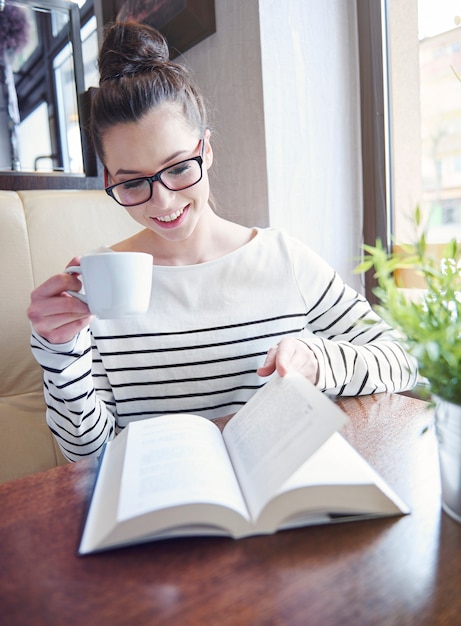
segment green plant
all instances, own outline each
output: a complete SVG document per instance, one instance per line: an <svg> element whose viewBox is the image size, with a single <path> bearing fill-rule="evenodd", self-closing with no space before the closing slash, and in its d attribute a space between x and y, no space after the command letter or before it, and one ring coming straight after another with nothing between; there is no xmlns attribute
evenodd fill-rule
<svg viewBox="0 0 461 626"><path fill-rule="evenodd" d="M461 405L461 245L454 240L446 245L440 261L428 252L425 230L421 223L421 212L417 207L414 217L417 234L417 241L411 245L402 245L399 252L388 253L384 248L381 241L377 240L375 246L363 245L365 255L361 264L356 268L356 272L363 272L374 269L377 286L374 290L379 302L375 307L378 314L392 326L401 332L408 351L417 359L420 374L427 379L430 392L443 399ZM394 274L397 269L414 269L424 278L425 287L419 297L411 297L395 283Z"/></svg>

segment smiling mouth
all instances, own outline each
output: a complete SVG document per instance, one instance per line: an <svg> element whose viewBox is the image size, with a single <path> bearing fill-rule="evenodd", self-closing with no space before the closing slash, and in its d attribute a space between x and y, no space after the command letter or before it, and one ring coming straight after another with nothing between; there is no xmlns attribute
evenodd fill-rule
<svg viewBox="0 0 461 626"><path fill-rule="evenodd" d="M174 222L176 220L184 213L184 208L182 208L169 215L161 216L154 218L155 220L166 223Z"/></svg>

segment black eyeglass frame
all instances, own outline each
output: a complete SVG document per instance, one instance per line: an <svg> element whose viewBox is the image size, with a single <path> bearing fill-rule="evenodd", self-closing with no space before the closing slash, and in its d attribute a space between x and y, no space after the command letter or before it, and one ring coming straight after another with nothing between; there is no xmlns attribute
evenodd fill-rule
<svg viewBox="0 0 461 626"><path fill-rule="evenodd" d="M181 191L189 188L197 184L202 180L203 174L203 161L204 139L200 139L200 145L201 155L183 160L168 166L153 175L144 177L139 177L131 179L105 187L105 191L115 202L124 207L129 207L138 206L147 202L152 198L153 192L153 183L157 181L161 183L165 188L171 191ZM177 189L173 189L166 184L161 178L162 174L189 161L195 161L199 164L200 170L200 177L193 183ZM115 196L113 190L115 187L138 181L145 181L149 181L150 191L149 197L141 202L137 202L132 204L125 204L119 201ZM107 181L108 173L105 168L104 174Z"/></svg>

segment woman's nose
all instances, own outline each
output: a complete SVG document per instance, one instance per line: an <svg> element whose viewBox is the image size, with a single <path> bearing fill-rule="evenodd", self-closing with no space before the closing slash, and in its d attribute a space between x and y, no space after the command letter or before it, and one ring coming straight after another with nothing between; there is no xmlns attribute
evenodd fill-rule
<svg viewBox="0 0 461 626"><path fill-rule="evenodd" d="M170 190L163 185L160 181L154 181L152 188L152 194L150 202L154 204L157 207L168 207L171 203L173 196L175 192Z"/></svg>

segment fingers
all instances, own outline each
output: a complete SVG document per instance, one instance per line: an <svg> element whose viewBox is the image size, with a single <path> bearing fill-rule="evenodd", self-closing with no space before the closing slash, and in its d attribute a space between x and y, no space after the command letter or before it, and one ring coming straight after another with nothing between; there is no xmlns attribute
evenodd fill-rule
<svg viewBox="0 0 461 626"><path fill-rule="evenodd" d="M305 352L306 346L297 340L289 338L281 341L278 347L276 358L276 367L277 373L281 376L285 376L290 370L301 371L305 364L306 355Z"/></svg>
<svg viewBox="0 0 461 626"><path fill-rule="evenodd" d="M73 259L66 265L66 269L67 268L71 266L75 266L80 265L80 261L81 257L79 256L75 257L73 257Z"/></svg>
<svg viewBox="0 0 461 626"><path fill-rule="evenodd" d="M257 371L257 375L264 377L271 375L275 371L276 367L276 356L279 345L271 347L268 352L264 363Z"/></svg>
<svg viewBox="0 0 461 626"><path fill-rule="evenodd" d="M285 338L280 343L269 350L265 363L257 372L260 376L267 376L271 374L275 371L282 377L286 375L289 371L296 371L300 373L314 384L318 381L318 363L314 353L304 342L294 338Z"/></svg>
<svg viewBox="0 0 461 626"><path fill-rule="evenodd" d="M91 316L86 304L70 296L66 292L70 290L77 291L81 290L81 283L77 276L63 273L52 277L33 291L31 295L31 302L26 314L36 332L52 343L64 343L70 340L89 323Z"/></svg>
<svg viewBox="0 0 461 626"><path fill-rule="evenodd" d="M77 275L73 274L61 273L63 274L58 274L50 278L38 287L32 291L31 297L31 301L43 299L59 295L67 291L72 290L79 291L82 285Z"/></svg>

